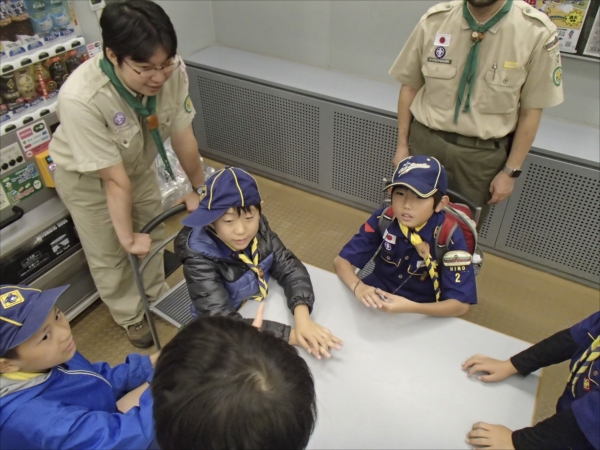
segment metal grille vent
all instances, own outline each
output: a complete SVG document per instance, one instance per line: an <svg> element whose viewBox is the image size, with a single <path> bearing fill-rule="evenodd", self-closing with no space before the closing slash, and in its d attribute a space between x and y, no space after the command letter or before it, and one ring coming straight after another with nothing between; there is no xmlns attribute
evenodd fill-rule
<svg viewBox="0 0 600 450"><path fill-rule="evenodd" d="M371 202L375 205L379 205L381 200L382 177L390 179L392 174L391 162L397 145L397 127L383 124L346 114L335 112L334 117L333 144L333 162L332 187L339 191Z"/></svg>
<svg viewBox="0 0 600 450"><path fill-rule="evenodd" d="M207 144L212 149L315 183L319 183L319 108L296 101L198 76L199 89L205 122Z"/></svg>
<svg viewBox="0 0 600 450"><path fill-rule="evenodd" d="M494 206L496 205L492 206L488 215L484 222L482 223L480 228L478 231L478 239L482 240L487 239L488 235L490 231L490 224L493 222L494 218L494 214L496 207Z"/></svg>
<svg viewBox="0 0 600 450"><path fill-rule="evenodd" d="M552 262L561 266L600 277L600 243L598 237L598 225L600 218L600 184L598 179L582 176L566 171L554 169L543 165L531 164L528 169L527 177L505 242L506 246Z"/></svg>

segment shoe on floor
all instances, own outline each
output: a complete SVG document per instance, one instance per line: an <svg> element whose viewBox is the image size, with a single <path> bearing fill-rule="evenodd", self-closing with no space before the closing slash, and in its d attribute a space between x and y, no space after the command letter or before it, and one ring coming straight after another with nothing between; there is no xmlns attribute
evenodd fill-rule
<svg viewBox="0 0 600 450"><path fill-rule="evenodd" d="M137 323L127 326L127 335L128 339L132 345L138 348L147 348L153 345L152 337L149 326L145 318L143 320Z"/></svg>

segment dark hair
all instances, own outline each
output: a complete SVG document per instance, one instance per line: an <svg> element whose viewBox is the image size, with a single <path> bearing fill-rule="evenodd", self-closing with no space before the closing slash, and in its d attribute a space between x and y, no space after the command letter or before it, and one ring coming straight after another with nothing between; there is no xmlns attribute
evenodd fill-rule
<svg viewBox="0 0 600 450"><path fill-rule="evenodd" d="M295 348L267 332L260 332L255 328L241 321L226 317L201 317L184 328L163 349L157 362L151 386L154 402L154 417L157 441L162 449L259 449L279 448L300 449L306 447L313 430L316 418L316 400L313 379L307 364L298 354Z"/></svg>
<svg viewBox="0 0 600 450"><path fill-rule="evenodd" d="M177 52L177 38L174 28L170 19L163 9L155 2L148 0L128 0L108 3L104 9L100 19L100 24L102 31L103 49L106 56L106 48L110 48L115 54L120 65L125 57L129 57L137 62L147 62L161 46L171 59Z"/></svg>
<svg viewBox="0 0 600 450"><path fill-rule="evenodd" d="M258 204L246 206L236 206L232 208L236 211L236 212L238 216L241 216L242 211L246 213L251 213L251 208L254 207L258 212L260 216L262 213L262 208L260 203L258 203Z"/></svg>
<svg viewBox="0 0 600 450"><path fill-rule="evenodd" d="M443 196L446 195L439 190L435 190L437 191L429 198L434 198L434 209L437 207L442 200ZM392 189L391 195L393 196L395 191L400 188L409 189L405 186L399 185L395 185Z"/></svg>

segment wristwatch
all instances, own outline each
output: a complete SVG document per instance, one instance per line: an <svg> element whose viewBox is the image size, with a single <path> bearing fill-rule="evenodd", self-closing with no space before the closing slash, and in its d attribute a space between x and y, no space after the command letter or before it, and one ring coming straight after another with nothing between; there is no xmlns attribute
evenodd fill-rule
<svg viewBox="0 0 600 450"><path fill-rule="evenodd" d="M512 169L506 166L503 166L505 167L501 170L505 173L510 177L513 178L517 178L521 175L522 171L523 170L517 169Z"/></svg>
<svg viewBox="0 0 600 450"><path fill-rule="evenodd" d="M204 183L203 185L197 186L192 186L192 190L202 197L205 195L205 190L206 186Z"/></svg>

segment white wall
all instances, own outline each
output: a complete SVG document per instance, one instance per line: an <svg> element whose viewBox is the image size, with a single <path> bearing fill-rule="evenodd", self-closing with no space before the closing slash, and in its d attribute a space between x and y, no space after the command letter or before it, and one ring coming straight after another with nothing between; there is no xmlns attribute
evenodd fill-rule
<svg viewBox="0 0 600 450"><path fill-rule="evenodd" d="M215 43L215 34L213 22L212 1L184 0L161 0L156 2L162 6L170 18L175 28L178 39L178 53L184 57L188 56L202 49ZM74 7L82 28L84 37L88 43L101 40L101 33L96 13L91 11L87 0L74 0Z"/></svg>
<svg viewBox="0 0 600 450"><path fill-rule="evenodd" d="M230 1L216 0L212 2L216 40L218 44L321 67L390 82L396 82L386 74L418 20L427 9L438 2L437 0L367 1ZM562 105L544 110L546 115L600 127L600 63L563 57L565 101Z"/></svg>

